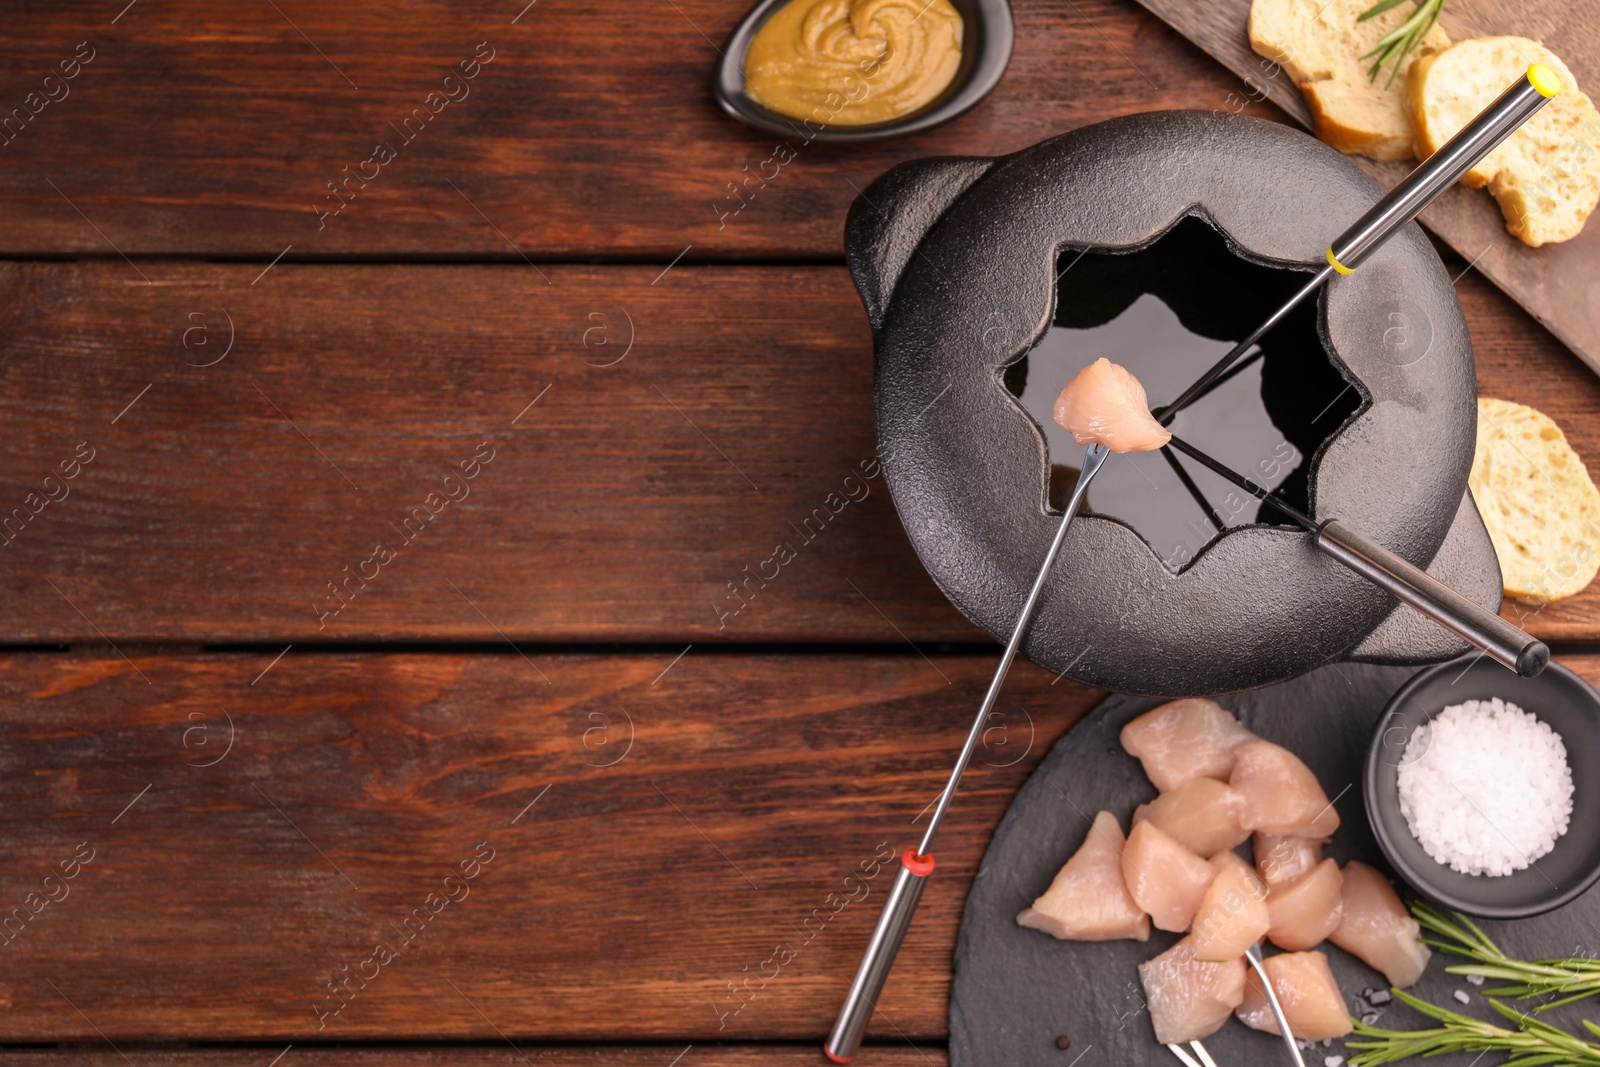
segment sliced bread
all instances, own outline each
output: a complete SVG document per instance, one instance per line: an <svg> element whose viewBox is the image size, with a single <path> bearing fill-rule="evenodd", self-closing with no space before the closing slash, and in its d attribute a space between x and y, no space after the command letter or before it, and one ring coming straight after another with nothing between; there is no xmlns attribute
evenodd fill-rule
<svg viewBox="0 0 1600 1067"><path fill-rule="evenodd" d="M1499 204L1509 232L1531 246L1568 240L1578 234L1600 197L1600 115L1565 64L1539 42L1527 38L1506 36L1468 39L1418 61L1410 71L1404 98L1416 136L1415 149L1419 158L1428 157L1537 62L1553 70L1561 79L1561 90L1539 113L1468 172L1463 181L1475 187L1487 186Z"/></svg>
<svg viewBox="0 0 1600 1067"><path fill-rule="evenodd" d="M1469 478L1470 488L1499 558L1505 594L1534 606L1574 595L1587 586L1600 568L1600 495L1579 456L1572 450L1557 423L1531 407L1497 399L1479 398L1476 452Z"/></svg>
<svg viewBox="0 0 1600 1067"><path fill-rule="evenodd" d="M1418 58L1437 52L1449 46L1449 36L1438 26L1431 27L1391 83L1388 65L1374 78L1368 76L1373 60L1360 58L1377 44L1378 40L1414 13L1414 5L1403 3L1367 21L1357 21L1373 0L1253 0L1249 21L1249 40L1257 53L1281 65L1305 97L1314 117L1317 137L1339 150L1381 160L1405 159L1412 154L1412 133L1403 101L1407 73Z"/></svg>

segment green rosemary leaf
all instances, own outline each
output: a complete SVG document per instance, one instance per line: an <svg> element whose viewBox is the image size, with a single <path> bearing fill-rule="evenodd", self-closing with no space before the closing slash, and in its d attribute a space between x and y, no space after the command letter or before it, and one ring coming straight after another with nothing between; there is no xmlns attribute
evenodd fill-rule
<svg viewBox="0 0 1600 1067"><path fill-rule="evenodd" d="M1592 989L1582 990L1556 1000L1543 1003L1534 1008L1534 1012L1541 1012L1566 1005L1596 995L1596 990Z"/></svg>
<svg viewBox="0 0 1600 1067"><path fill-rule="evenodd" d="M1458 923L1468 931L1476 942L1488 948L1498 954L1499 950L1488 936L1470 917L1457 913Z"/></svg>
<svg viewBox="0 0 1600 1067"><path fill-rule="evenodd" d="M1366 21L1396 7L1403 0L1381 0L1359 15L1357 21Z"/></svg>
<svg viewBox="0 0 1600 1067"><path fill-rule="evenodd" d="M1377 55L1377 60L1367 73L1374 82L1384 66L1392 62L1393 66L1386 87L1392 86L1407 58L1436 22L1447 0L1416 0L1416 9L1410 16L1382 37L1373 48L1358 58L1362 61ZM1399 0L1380 0L1357 17L1358 22L1377 16L1398 6ZM1474 925L1471 929L1481 934Z"/></svg>
<svg viewBox="0 0 1600 1067"><path fill-rule="evenodd" d="M1538 1018L1541 1012L1600 994L1600 962L1589 958L1522 960L1507 956L1473 920L1457 913L1448 916L1426 904L1413 903L1410 908L1420 927L1436 936L1425 940L1434 948L1474 961L1446 967L1448 973L1486 978L1502 983L1482 991L1492 1010L1511 1026L1498 1025L1422 999L1401 989L1392 990L1395 998L1435 1023L1431 1028L1406 1031L1385 1029L1352 1020L1353 1032L1345 1044L1353 1053L1349 1067L1379 1067L1409 1059L1453 1053L1501 1052L1507 1055L1501 1067L1600 1067L1600 1043L1584 1037L1600 1038L1600 1025L1583 1019L1583 1037ZM1417 38L1436 15L1437 11L1417 19L1406 35ZM1384 55L1394 52L1405 42L1397 39ZM1510 997L1523 1003L1509 1004L1500 997ZM1536 1004L1526 1003L1536 997L1549 998Z"/></svg>
<svg viewBox="0 0 1600 1067"><path fill-rule="evenodd" d="M1429 905L1418 903L1412 905L1412 911L1420 926L1437 937L1426 938L1427 943L1441 951L1474 961L1446 967L1448 973L1483 977L1499 983L1483 991L1488 997L1509 997L1522 1000L1538 997L1555 998L1532 1009L1540 1011L1600 994L1600 961L1584 957L1567 959L1521 960L1510 957L1471 919L1457 913L1452 920Z"/></svg>
<svg viewBox="0 0 1600 1067"><path fill-rule="evenodd" d="M1383 58L1378 59L1380 64L1385 61L1389 53L1393 51L1398 42L1391 41L1386 37L1378 42L1372 49L1357 58L1363 60L1382 53Z"/></svg>
<svg viewBox="0 0 1600 1067"><path fill-rule="evenodd" d="M1400 989L1392 990L1398 1000L1443 1025L1429 1029L1410 1031L1385 1030L1353 1020L1353 1036L1345 1045L1354 1052L1350 1067L1377 1067L1418 1056L1428 1057L1455 1052L1479 1052L1500 1051L1510 1054L1503 1067L1548 1067L1555 1064L1600 1067L1600 1044L1590 1043L1490 997L1489 1003L1496 1012L1517 1026L1513 1031L1425 1001ZM1600 1028L1586 1023L1589 1032L1600 1037Z"/></svg>
<svg viewBox="0 0 1600 1067"><path fill-rule="evenodd" d="M1403 46L1399 53L1399 57L1392 66L1389 77L1385 85L1386 90L1392 87L1399 73L1404 58L1415 46L1418 34L1414 31L1405 38Z"/></svg>

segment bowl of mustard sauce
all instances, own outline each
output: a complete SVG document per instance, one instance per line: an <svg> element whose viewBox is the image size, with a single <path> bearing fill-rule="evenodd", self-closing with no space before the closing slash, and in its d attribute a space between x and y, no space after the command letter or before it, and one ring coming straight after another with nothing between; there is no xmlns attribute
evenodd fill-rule
<svg viewBox="0 0 1600 1067"><path fill-rule="evenodd" d="M760 0L730 36L716 73L715 93L728 114L763 131L810 141L841 143L875 141L923 131L960 115L978 103L996 85L1009 60L1015 31L1008 0Z"/></svg>

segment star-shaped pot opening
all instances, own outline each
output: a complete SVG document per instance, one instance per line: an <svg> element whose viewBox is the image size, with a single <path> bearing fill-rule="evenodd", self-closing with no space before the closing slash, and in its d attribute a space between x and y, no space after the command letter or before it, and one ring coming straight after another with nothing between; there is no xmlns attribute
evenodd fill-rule
<svg viewBox="0 0 1600 1067"><path fill-rule="evenodd" d="M1049 504L1059 510L1072 491L1084 449L1051 419L1055 398L1075 373L1102 355L1138 376L1153 407L1173 399L1305 283L1305 272L1248 262L1233 252L1219 231L1201 217L1186 216L1147 248L1121 253L1066 248L1058 257L1054 322L1028 354L1001 370L1005 388L1045 434L1050 460ZM1175 418L1173 433L1311 514L1311 478L1318 449L1362 407L1363 394L1329 357L1317 331L1317 301L1306 301L1216 384ZM1088 491L1086 510L1123 522L1136 531L1171 570L1179 572L1228 529L1255 523L1290 525L1289 519L1172 449L1113 457Z"/></svg>

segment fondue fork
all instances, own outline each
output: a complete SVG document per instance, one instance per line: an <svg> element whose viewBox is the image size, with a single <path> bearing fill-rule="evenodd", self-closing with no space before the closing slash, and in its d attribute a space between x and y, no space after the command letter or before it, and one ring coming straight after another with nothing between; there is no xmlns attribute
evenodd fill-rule
<svg viewBox="0 0 1600 1067"><path fill-rule="evenodd" d="M930 848L979 741L1037 607L1054 563L1089 485L1111 453L1104 445L1092 445L1087 449L1079 476L1053 539L1048 548L979 709L917 849L907 850L901 857L901 866L824 1050L830 1060L845 1064L853 1058L935 863Z"/></svg>
<svg viewBox="0 0 1600 1067"><path fill-rule="evenodd" d="M1256 973L1282 1037L1296 1067L1307 1067L1274 987L1265 969L1261 948L1261 941L1257 941L1250 946L1246 953L1246 960ZM1168 1043L1166 1047L1187 1067L1218 1067L1200 1040L1190 1041L1190 1047L1195 1051L1192 1057L1181 1045Z"/></svg>
<svg viewBox="0 0 1600 1067"><path fill-rule="evenodd" d="M1543 106L1560 88L1559 78L1545 66L1537 65L1383 198L1326 249L1326 265L1295 295L1175 400L1154 413L1165 426L1177 412L1203 394L1241 356L1335 273L1347 274ZM1063 518L1038 572L989 687L918 848L903 853L899 871L823 1050L830 1060L843 1064L853 1059L935 863L930 847L973 753L1023 639L1069 527L1089 484L1109 454L1103 446L1091 446ZM1357 562L1340 560L1358 571ZM1366 575L1382 585L1376 573Z"/></svg>
<svg viewBox="0 0 1600 1067"><path fill-rule="evenodd" d="M1313 545L1328 556L1483 651L1487 656L1524 677L1534 677L1542 671L1550 659L1550 649L1542 642L1336 519L1320 522L1296 509L1281 497L1174 435L1168 444L1290 518L1311 534Z"/></svg>
<svg viewBox="0 0 1600 1067"><path fill-rule="evenodd" d="M1326 264L1296 293L1172 402L1153 411L1161 425L1169 425L1176 414L1202 396L1229 368L1293 310L1337 274L1350 275L1371 254L1543 107L1560 89L1559 77L1542 64L1536 64L1444 145L1424 161L1326 248Z"/></svg>
<svg viewBox="0 0 1600 1067"><path fill-rule="evenodd" d="M1216 1063L1200 1040L1190 1041L1190 1047L1195 1051L1193 1056L1180 1045L1168 1043L1166 1047L1187 1067L1217 1067Z"/></svg>
<svg viewBox="0 0 1600 1067"><path fill-rule="evenodd" d="M1246 953L1246 960L1257 975L1282 1037L1297 1067L1306 1067L1297 1042L1292 1032L1283 1008L1264 966L1260 940L1250 946Z"/></svg>

